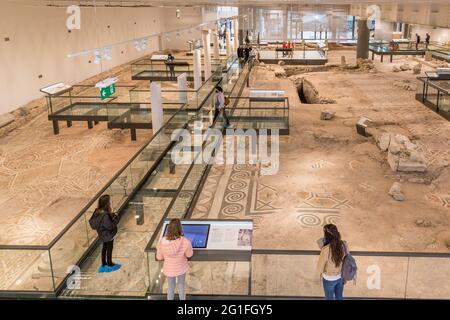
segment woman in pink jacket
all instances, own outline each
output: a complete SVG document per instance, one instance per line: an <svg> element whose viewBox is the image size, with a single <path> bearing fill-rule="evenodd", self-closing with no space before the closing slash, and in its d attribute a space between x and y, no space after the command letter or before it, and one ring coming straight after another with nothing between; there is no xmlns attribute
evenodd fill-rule
<svg viewBox="0 0 450 320"><path fill-rule="evenodd" d="M163 269L162 270L168 281L168 300L174 300L175 289L176 287L176 282L178 282L179 296L181 301L186 299L185 290L185 275L189 269L188 260L193 254L193 250L191 241L183 236L181 221L178 219L172 219L169 224L166 236L164 236L158 244L156 256L157 260L164 260Z"/></svg>

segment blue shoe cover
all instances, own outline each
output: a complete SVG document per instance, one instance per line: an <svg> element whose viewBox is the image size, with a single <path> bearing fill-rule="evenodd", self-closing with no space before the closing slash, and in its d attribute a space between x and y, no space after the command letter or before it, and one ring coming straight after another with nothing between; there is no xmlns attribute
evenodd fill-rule
<svg viewBox="0 0 450 320"><path fill-rule="evenodd" d="M107 270L108 266L105 266L101 265L100 267L99 265L98 272L101 273L108 272Z"/></svg>
<svg viewBox="0 0 450 320"><path fill-rule="evenodd" d="M121 266L120 264L113 264L115 265L108 267L109 269L108 273L109 272L113 272L118 270L122 267Z"/></svg>

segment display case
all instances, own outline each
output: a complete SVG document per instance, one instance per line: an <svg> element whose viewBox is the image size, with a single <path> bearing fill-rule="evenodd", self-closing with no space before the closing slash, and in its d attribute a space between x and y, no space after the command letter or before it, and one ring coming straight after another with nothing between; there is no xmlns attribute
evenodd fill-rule
<svg viewBox="0 0 450 320"><path fill-rule="evenodd" d="M450 120L450 79L441 79L434 77L430 73L431 77L418 77L418 86L417 91L415 96L417 100L421 102L429 108L448 120Z"/></svg>

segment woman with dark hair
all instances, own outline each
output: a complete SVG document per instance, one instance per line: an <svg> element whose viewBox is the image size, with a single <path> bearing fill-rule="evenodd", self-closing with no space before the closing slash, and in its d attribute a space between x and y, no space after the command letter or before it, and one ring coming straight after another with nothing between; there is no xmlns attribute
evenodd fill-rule
<svg viewBox="0 0 450 320"><path fill-rule="evenodd" d="M111 272L119 270L121 266L120 264L116 264L112 262L112 255L114 239L117 233L118 216L112 212L110 199L110 195L102 195L98 201L98 207L95 209L93 217L99 220L98 228L96 230L100 239L103 243L102 252L102 264L97 271L101 273L106 272Z"/></svg>
<svg viewBox="0 0 450 320"><path fill-rule="evenodd" d="M341 236L337 228L334 224L328 224L323 227L324 237L319 240L319 244L321 250L317 266L317 270L320 276L322 277L325 296L327 300L343 300L343 292L344 282L342 278L342 266L344 258L348 249L347 244L341 240Z"/></svg>
<svg viewBox="0 0 450 320"><path fill-rule="evenodd" d="M225 128L229 128L230 126L230 122L225 109L226 107L226 100L223 91L222 87L218 86L215 88L214 103L215 111L213 120L213 124L214 122L220 113L221 111L223 116L224 122L223 127Z"/></svg>
<svg viewBox="0 0 450 320"><path fill-rule="evenodd" d="M190 240L184 237L184 236L180 219L172 219L167 227L167 231L165 235L157 245L156 260L164 260L163 269L162 270L168 281L168 300L174 300L175 290L178 281L178 288L180 300L186 300L185 289L185 278L186 274L189 269L188 260L193 254L193 248Z"/></svg>

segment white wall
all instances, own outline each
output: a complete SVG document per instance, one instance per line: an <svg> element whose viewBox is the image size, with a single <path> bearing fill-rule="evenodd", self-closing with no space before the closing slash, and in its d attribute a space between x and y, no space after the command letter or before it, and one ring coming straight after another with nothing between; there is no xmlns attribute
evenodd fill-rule
<svg viewBox="0 0 450 320"><path fill-rule="evenodd" d="M393 37L393 23L391 22L381 21L381 20L376 22L375 27L375 40L391 41Z"/></svg>
<svg viewBox="0 0 450 320"><path fill-rule="evenodd" d="M203 23L202 8L195 7L193 8L180 8L181 12L180 19L176 18L176 8L165 8L163 12L164 28L165 31L170 31L197 25ZM187 43L188 40L201 39L201 30L194 29L190 33L187 31L181 31L179 37L175 32L171 32L168 36L169 40L165 37L162 38L163 45L164 49L183 49L187 50L189 47Z"/></svg>
<svg viewBox="0 0 450 320"><path fill-rule="evenodd" d="M73 30L70 34L65 26L68 15L65 8L46 7L0 1L0 114L6 113L42 96L39 89L47 85L58 82L73 84L101 72L101 66L88 62L94 58L90 55L73 58L66 57L69 52L94 48L107 44L115 43L161 31L170 24L168 17L161 8L97 8L97 21L94 17L94 8L81 8L81 30ZM154 38L145 52L138 52L134 49L133 44L125 45L112 50L112 61L103 63L103 71L137 58L158 49L158 40ZM11 38L8 43L3 40L7 37ZM42 74L41 80L37 77Z"/></svg>
<svg viewBox="0 0 450 320"><path fill-rule="evenodd" d="M412 38L417 32L421 37L422 41L426 40L425 39L426 33L429 33L431 37L432 42L436 41L441 42L449 42L450 44L450 29L442 28L436 28L429 26L413 25L411 31Z"/></svg>

